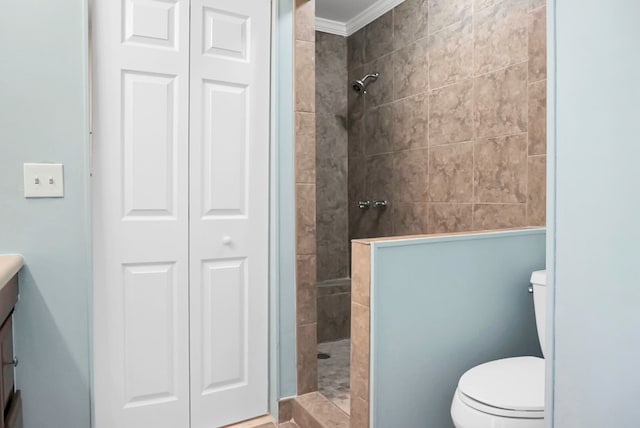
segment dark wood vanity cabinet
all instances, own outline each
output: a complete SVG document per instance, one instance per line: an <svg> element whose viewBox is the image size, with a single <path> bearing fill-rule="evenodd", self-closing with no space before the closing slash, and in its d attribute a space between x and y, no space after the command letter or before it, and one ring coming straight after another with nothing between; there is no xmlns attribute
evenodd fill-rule
<svg viewBox="0 0 640 428"><path fill-rule="evenodd" d="M13 350L13 312L18 296L18 281L16 275L5 285L0 290L0 318L2 321L0 328L0 360L2 364L0 372L0 402L3 412L0 421L0 428L23 428L22 415L22 405L20 391L16 391L14 381L15 377L14 372L17 361L15 358Z"/></svg>

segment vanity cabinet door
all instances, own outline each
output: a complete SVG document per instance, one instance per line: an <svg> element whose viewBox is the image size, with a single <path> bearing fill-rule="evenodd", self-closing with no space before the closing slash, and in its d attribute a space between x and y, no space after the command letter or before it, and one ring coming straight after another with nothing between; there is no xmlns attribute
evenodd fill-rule
<svg viewBox="0 0 640 428"><path fill-rule="evenodd" d="M0 396L3 410L6 410L10 400L12 398L14 387L13 341L12 328L12 317L10 316L0 328L0 351L2 363L2 375L0 381L1 390L0 391Z"/></svg>

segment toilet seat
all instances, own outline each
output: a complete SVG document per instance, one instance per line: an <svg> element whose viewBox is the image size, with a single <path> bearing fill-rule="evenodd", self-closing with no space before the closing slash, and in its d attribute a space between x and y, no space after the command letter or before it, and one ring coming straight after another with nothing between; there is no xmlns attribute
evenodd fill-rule
<svg viewBox="0 0 640 428"><path fill-rule="evenodd" d="M519 410L503 409L484 404L473 399L467 396L458 389L456 393L457 398L465 405L473 409L486 414L496 416L514 419L544 419L544 411L529 411Z"/></svg>
<svg viewBox="0 0 640 428"><path fill-rule="evenodd" d="M545 373L545 366L544 359L533 357L515 357L489 362L470 369L460 379L456 395L464 404L480 412L498 416L513 418L544 419Z"/></svg>

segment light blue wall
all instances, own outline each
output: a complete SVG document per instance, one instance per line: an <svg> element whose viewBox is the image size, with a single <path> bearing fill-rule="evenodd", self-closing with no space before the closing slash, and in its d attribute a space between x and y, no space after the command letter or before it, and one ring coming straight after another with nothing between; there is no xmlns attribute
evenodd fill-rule
<svg viewBox="0 0 640 428"><path fill-rule="evenodd" d="M528 291L531 272L545 268L545 229L524 230L380 242L372 245L372 297L371 301L372 337L372 427L377 428L451 428L450 406L460 376L467 370L481 363L507 357L525 355L540 355L532 296Z"/></svg>
<svg viewBox="0 0 640 428"><path fill-rule="evenodd" d="M555 279L554 426L558 428L640 427L640 407L636 404L640 393L640 257L638 246L640 239L640 38L640 4L637 0L583 1L555 1L555 85L549 101L555 104L555 127L549 130L555 157L554 177L552 188L555 206L551 214L555 221L553 262L556 268Z"/></svg>
<svg viewBox="0 0 640 428"><path fill-rule="evenodd" d="M55 427L86 428L90 426L89 310L91 276L88 150L87 7L85 0L21 0L4 2L0 16L0 252L18 252L25 256L26 266L20 277L20 300L15 315L15 344L20 363L17 369L17 383L23 394L25 428ZM27 200L23 198L22 164L26 162L62 162L65 167L65 199Z"/></svg>
<svg viewBox="0 0 640 428"><path fill-rule="evenodd" d="M274 280L276 284L278 296L276 310L278 315L279 389L279 399L296 395L296 353L295 322L296 318L295 279L295 222L293 108L293 0L279 0L277 21L274 58L276 63L275 103L276 142L275 149L275 169L272 176L276 182L274 199L276 204L275 216L277 233L273 238L274 251L277 256L274 267L276 270Z"/></svg>

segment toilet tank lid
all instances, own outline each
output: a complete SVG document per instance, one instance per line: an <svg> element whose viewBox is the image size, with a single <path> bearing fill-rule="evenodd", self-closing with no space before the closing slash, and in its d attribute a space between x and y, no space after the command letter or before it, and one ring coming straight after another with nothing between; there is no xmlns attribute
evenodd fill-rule
<svg viewBox="0 0 640 428"><path fill-rule="evenodd" d="M530 282L532 284L546 286L546 270L539 270L541 271L536 271L532 273Z"/></svg>

